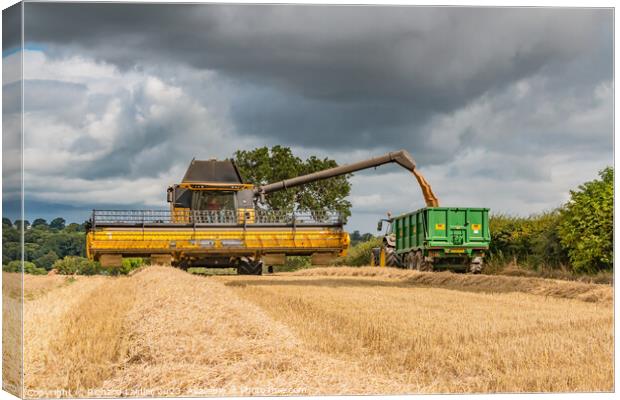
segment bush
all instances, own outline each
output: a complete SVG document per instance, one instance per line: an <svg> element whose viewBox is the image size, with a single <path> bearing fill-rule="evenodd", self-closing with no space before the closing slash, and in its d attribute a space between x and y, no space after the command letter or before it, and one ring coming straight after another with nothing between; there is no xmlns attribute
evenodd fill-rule
<svg viewBox="0 0 620 400"><path fill-rule="evenodd" d="M86 258L74 256L68 256L58 260L53 264L53 268L56 269L59 274L66 275L72 275L76 274L85 275L94 275L101 272L101 268L99 263L94 261L89 260Z"/></svg>
<svg viewBox="0 0 620 400"><path fill-rule="evenodd" d="M44 268L37 267L34 263L26 261L24 263L24 272L29 274L38 275L46 275L48 271Z"/></svg>
<svg viewBox="0 0 620 400"><path fill-rule="evenodd" d="M285 264L280 266L274 266L274 272L287 272L307 268L311 266L311 261L309 256L287 256L286 259Z"/></svg>
<svg viewBox="0 0 620 400"><path fill-rule="evenodd" d="M491 238L489 259L499 264L505 262L520 263L534 269L545 267L559 268L568 263L568 256L566 250L562 247L559 236L558 227L562 216L558 209L550 212L525 217L514 217L503 215L491 215L490 220L490 226Z"/></svg>
<svg viewBox="0 0 620 400"><path fill-rule="evenodd" d="M377 237L368 241L360 243L350 248L347 255L339 260L338 265L356 266L361 266L370 265L371 253L372 248L379 247L382 245L383 237Z"/></svg>
<svg viewBox="0 0 620 400"><path fill-rule="evenodd" d="M33 262L24 261L24 273L36 275L44 275L48 272L43 268L39 268ZM8 272L21 272L21 261L18 260L10 261L7 265L3 265L3 271Z"/></svg>
<svg viewBox="0 0 620 400"><path fill-rule="evenodd" d="M3 266L3 271L6 272L21 272L20 263L21 265L20 261L11 261L4 265Z"/></svg>
<svg viewBox="0 0 620 400"><path fill-rule="evenodd" d="M134 270L144 265L145 263L143 258L123 258L121 268L113 269L112 272L117 274L121 274L125 275Z"/></svg>
<svg viewBox="0 0 620 400"><path fill-rule="evenodd" d="M613 180L614 170L609 167L599 172L600 179L587 182L579 187L577 191L571 191L571 198L562 212L562 220L559 226L559 232L562 245L567 249L574 271L591 273L603 270L611 270L613 266Z"/></svg>

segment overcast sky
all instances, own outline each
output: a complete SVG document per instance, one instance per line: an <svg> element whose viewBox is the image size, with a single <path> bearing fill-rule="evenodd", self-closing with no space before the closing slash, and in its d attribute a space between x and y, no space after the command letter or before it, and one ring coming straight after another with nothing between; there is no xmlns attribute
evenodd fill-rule
<svg viewBox="0 0 620 400"><path fill-rule="evenodd" d="M235 150L278 144L292 147L296 155L329 157L343 164L403 148L411 152L444 206L488 206L493 212L525 215L555 208L568 200L568 190L596 177L599 170L613 163L612 11L603 9L529 9L233 5L61 4L29 3L25 4L25 169L27 217L63 215L83 221L92 207L142 208L165 207L165 187L180 180L190 159L229 158ZM397 214L425 206L413 175L395 166L386 166L353 176L351 230L372 231L387 210ZM4 34L4 66L18 65L20 54L9 51L19 40ZM4 75L4 94L17 90L17 76ZM5 103L5 114L19 110Z"/></svg>

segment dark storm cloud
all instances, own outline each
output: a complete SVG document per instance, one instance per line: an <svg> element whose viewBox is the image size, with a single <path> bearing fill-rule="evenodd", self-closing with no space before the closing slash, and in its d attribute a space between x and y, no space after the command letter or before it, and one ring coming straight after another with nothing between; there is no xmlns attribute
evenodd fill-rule
<svg viewBox="0 0 620 400"><path fill-rule="evenodd" d="M244 91L244 96L238 98L233 102L231 111L239 130L245 133L268 138L276 141L284 137L291 139L298 145L311 147L319 143L336 147L343 147L351 144L351 138L348 132L355 133L356 139L355 146L363 148L372 147L379 139L384 142L401 143L409 136L419 134L419 128L409 126L412 120L424 121L427 116L424 111L400 103L388 104L380 101L338 102L327 102L291 93L284 93L268 89Z"/></svg>
<svg viewBox="0 0 620 400"><path fill-rule="evenodd" d="M611 40L612 14L610 10L528 8L524 9L323 6L108 4L36 4L26 5L26 41L48 43L51 54L80 53L114 63L122 68L145 66L152 68L183 64L200 69L215 70L247 89L236 103L232 116L241 133L267 137L299 146L372 148L388 141L398 147L414 142L423 147L426 141L420 128L434 115L453 111L485 93L499 90L525 77L538 73L557 78L561 90L567 83L565 77L575 84L590 84L611 78ZM267 95L259 99L261 86ZM434 157L435 162L442 162L444 158Z"/></svg>
<svg viewBox="0 0 620 400"><path fill-rule="evenodd" d="M22 3L18 3L2 11L2 20L3 24L2 31L2 44L4 52L13 50L21 46L22 22Z"/></svg>
<svg viewBox="0 0 620 400"><path fill-rule="evenodd" d="M600 32L609 32L611 28L610 10L542 9L460 9L411 7L265 6L94 4L37 4L27 4L26 40L78 47L83 51L127 67L146 61L162 63L186 63L195 67L221 70L232 75L287 87L308 96L334 100L359 99L364 97L408 101L414 106L430 109L451 108L491 88L529 74L546 65L568 61L590 46Z"/></svg>

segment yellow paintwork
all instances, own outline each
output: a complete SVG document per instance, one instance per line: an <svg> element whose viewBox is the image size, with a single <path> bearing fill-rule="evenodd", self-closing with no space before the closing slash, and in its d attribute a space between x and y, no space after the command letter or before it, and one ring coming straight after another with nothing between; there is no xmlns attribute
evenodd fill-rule
<svg viewBox="0 0 620 400"><path fill-rule="evenodd" d="M123 256L149 256L157 254L169 254L177 260L185 258L204 258L222 256L238 257L251 256L258 258L266 254L304 255L321 254L334 254L345 256L350 243L349 235L340 228L314 227L262 227L256 224L256 212L254 208L239 208L236 215L239 225L232 227L184 227L140 228L100 227L87 233L86 242L87 257L97 260L104 254L119 254ZM201 183L182 183L178 186L192 190L219 190L236 191L255 188L250 184ZM186 208L177 208L171 205L171 219L174 224L191 224L192 209Z"/></svg>
<svg viewBox="0 0 620 400"><path fill-rule="evenodd" d="M237 211L237 220L240 221L245 221L245 223L249 224L253 224L255 221L255 209L253 208L239 208Z"/></svg>
<svg viewBox="0 0 620 400"><path fill-rule="evenodd" d="M190 221L190 214L191 210L188 208L179 208L171 207L171 209L172 213L171 218L174 223L189 223Z"/></svg>
<svg viewBox="0 0 620 400"><path fill-rule="evenodd" d="M205 257L212 255L258 255L272 253L297 254L310 254L320 252L334 252L342 256L346 255L350 240L349 235L340 229L320 228L280 228L262 228L254 227L245 229L240 228L205 228L194 230L190 228L104 228L87 233L87 256L92 259L98 259L101 254L145 255L163 253L172 254L177 258L190 254Z"/></svg>

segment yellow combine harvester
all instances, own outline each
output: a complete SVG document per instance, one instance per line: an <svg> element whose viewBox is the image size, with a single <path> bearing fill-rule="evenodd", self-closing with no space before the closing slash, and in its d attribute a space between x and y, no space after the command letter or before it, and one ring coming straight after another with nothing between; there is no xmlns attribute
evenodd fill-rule
<svg viewBox="0 0 620 400"><path fill-rule="evenodd" d="M167 196L171 210L93 210L91 227L87 235L87 254L90 259L99 260L104 267L120 267L123 257L150 257L153 263L171 264L181 268L196 267L236 267L239 274L261 274L263 264L271 266L284 264L286 256L297 255L310 256L313 264L328 264L339 256L345 255L349 245L349 237L343 228L343 220L339 214L321 211L302 213L288 213L260 208L261 199L273 192L394 162L413 172L421 187L428 206L437 206L437 200L427 182L415 169L415 163L408 152L402 150L379 157L257 187L244 183L233 161L197 160L192 161L181 183L168 187Z"/></svg>

